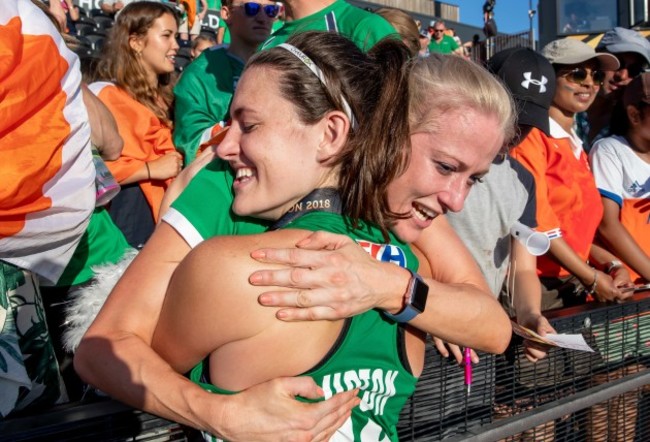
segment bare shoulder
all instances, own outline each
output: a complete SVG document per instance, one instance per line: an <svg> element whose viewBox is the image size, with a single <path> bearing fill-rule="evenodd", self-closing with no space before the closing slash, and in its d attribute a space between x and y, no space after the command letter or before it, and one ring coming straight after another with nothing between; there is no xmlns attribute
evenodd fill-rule
<svg viewBox="0 0 650 442"><path fill-rule="evenodd" d="M256 300L262 289L248 283L249 274L263 266L249 256L251 252L262 245L272 247L291 246L301 237L287 230L253 235L215 237L202 243L189 253L176 270L169 286L158 322L154 339L154 349L179 371L188 369L211 352L230 342L241 341L261 333L276 323L275 308L263 307Z"/></svg>

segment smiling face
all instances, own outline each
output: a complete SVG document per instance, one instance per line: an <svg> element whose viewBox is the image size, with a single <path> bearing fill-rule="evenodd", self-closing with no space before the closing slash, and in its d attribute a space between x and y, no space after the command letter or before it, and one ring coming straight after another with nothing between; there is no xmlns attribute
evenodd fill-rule
<svg viewBox="0 0 650 442"><path fill-rule="evenodd" d="M583 63L572 65L563 65L561 69L556 72L556 91L553 100L552 106L560 110L564 115L572 115L576 113L586 111L592 104L600 88L600 84L594 82L592 75L593 72L598 69L598 64L594 59ZM577 68L583 68L588 72L585 80L578 83L570 80L571 76L565 74Z"/></svg>
<svg viewBox="0 0 650 442"><path fill-rule="evenodd" d="M240 80L231 106L232 126L217 151L218 155L229 163L236 175L233 186L235 197L232 208L236 214L268 219L277 219L296 203L314 189L331 184L331 168L325 165L320 157L321 147L325 141L327 122L325 118L313 125L306 125L301 122L292 103L283 97L278 87L281 73L273 69L256 66L246 69Z"/></svg>
<svg viewBox="0 0 650 442"><path fill-rule="evenodd" d="M615 71L608 71L606 79L603 85L603 93L606 95L616 91L630 83L635 76L639 75L645 65L645 59L639 54L631 52L613 54L619 61L621 67Z"/></svg>
<svg viewBox="0 0 650 442"><path fill-rule="evenodd" d="M461 210L471 187L487 173L492 161L502 147L504 140L497 118L479 113L469 108L462 108L451 112L446 112L439 117L439 127L444 128L441 133L419 132L411 135L411 154L408 169L388 187L388 201L392 210L402 214L408 214L408 218L399 220L390 228L402 241L414 242L423 230L429 226L435 217L448 211L456 212Z"/></svg>
<svg viewBox="0 0 650 442"><path fill-rule="evenodd" d="M139 61L147 73L152 77L173 72L174 68L175 57L179 47L176 40L177 28L177 23L172 14L166 13L155 20L144 37L138 37L134 35L130 38L129 43L137 55Z"/></svg>

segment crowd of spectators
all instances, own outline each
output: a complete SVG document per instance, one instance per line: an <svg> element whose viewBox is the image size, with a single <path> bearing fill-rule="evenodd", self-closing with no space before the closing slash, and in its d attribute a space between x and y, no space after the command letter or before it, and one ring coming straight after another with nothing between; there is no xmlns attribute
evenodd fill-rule
<svg viewBox="0 0 650 442"><path fill-rule="evenodd" d="M260 51L284 47L313 72L316 86L330 87L325 74L303 53L286 42L307 31L337 31L375 61L385 55L370 50L385 38L400 38L414 59L434 64L453 56L469 63L478 44L465 44L439 19L424 29L404 11L385 7L369 13L340 0L313 3L307 0L246 2L222 0L218 30L202 26L208 7L206 0L173 1L103 0L101 8L87 11L68 0L43 5L39 0L11 0L12 7L0 13L0 45L13 48L16 60L25 60L23 49L8 45L18 35L35 35L53 41L51 74L57 82L46 82L57 94L34 93L34 104L52 101L39 109L18 106L11 100L0 101L0 151L5 156L20 141L48 153L16 151L16 161L0 163L0 269L3 283L0 288L0 362L0 416L39 411L58 403L79 399L91 384L121 401L213 434L247 435L246 430L204 418L216 403L203 408L186 406L189 396L172 398L174 388L185 388L154 343L154 331L174 269L195 246L216 235L264 232L269 224L230 213L232 177L227 163L217 160L214 148L230 134L232 122L254 132L255 124L229 112L246 65ZM472 299L489 292L519 324L543 335L554 332L543 312L594 301L623 303L634 294L635 286L650 283L650 242L648 210L650 191L650 43L636 31L617 27L605 33L595 49L577 39L565 38L550 42L539 53L527 48L511 48L494 55L484 67L508 89L518 116L515 139L505 145L485 176L472 176L473 188L466 201L448 201L439 222L414 243L425 264L420 269L432 292L443 293L456 286L458 299ZM360 298L389 298L385 291L405 284L404 274L385 272L385 288L359 281L343 265L361 263L356 246L328 236L308 253L266 251L265 262L284 266L249 278L252 284L296 287L285 275L314 270L298 287L301 296L266 294L259 297L263 306L280 307L278 318L286 320L338 319L384 305L373 300L354 308L335 303L333 297L361 305ZM258 412L262 435L286 430L267 422L273 417L300 431L328 434L358 402L348 393L317 407L299 409L307 418L298 424L293 403ZM437 358L464 361L464 347L475 364L486 364L491 355L480 357L469 348L502 351L497 338L490 347L485 329L465 337L449 323L446 330L423 325L432 307L428 304L416 327L432 335ZM241 395L249 411L284 394L318 397L313 387L277 380ZM70 124L46 139L31 140L24 121L41 128L44 108ZM549 250L538 256L510 234L517 225L543 233L549 239ZM34 66L0 67L0 91L11 94L34 89L17 81ZM463 115L455 114L458 132L428 123L446 136L482 137ZM547 356L548 347L525 341L526 364L535 364ZM445 262L431 250L440 244L459 253L458 261ZM471 256L478 266L451 276L449 266ZM366 122L343 97L341 107L353 126ZM348 275L342 289L324 283L331 273ZM465 166L440 161L444 174L460 174ZM80 340L111 289L107 305L84 339ZM109 201L98 196L107 184L121 190ZM425 79L414 76L405 87L422 90ZM220 197L229 204L207 210L206 205ZM635 422L635 403L620 411ZM540 440L553 440L553 425L546 427ZM12 16L32 23L12 29ZM413 95L394 106L417 106ZM450 383L463 376L461 368L448 374ZM494 334L499 332L502 317L493 314ZM140 255L113 291L113 287L141 249ZM38 341L21 328L28 321ZM426 219L428 210L416 205L414 210ZM620 373L644 368L627 364ZM385 127L386 138L401 136ZM48 31L51 19L60 34ZM439 315L455 318L451 308ZM465 245L456 250L456 234ZM485 280L475 281L479 269Z"/></svg>

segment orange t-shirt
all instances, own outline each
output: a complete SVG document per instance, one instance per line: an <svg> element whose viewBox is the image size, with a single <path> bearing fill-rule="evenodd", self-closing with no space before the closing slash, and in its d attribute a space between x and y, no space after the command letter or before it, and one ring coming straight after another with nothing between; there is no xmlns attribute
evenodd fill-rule
<svg viewBox="0 0 650 442"><path fill-rule="evenodd" d="M97 82L89 86L91 90L110 110L116 121L119 133L125 143L119 160L105 162L118 183L129 177L142 167L144 163L161 157L170 152L176 151L172 139L171 129L160 121L158 117L148 108L133 98L125 91L111 83L105 82ZM166 180L145 180L138 183L148 202L155 220L158 220L160 204L171 179Z"/></svg>
<svg viewBox="0 0 650 442"><path fill-rule="evenodd" d="M538 231L558 231L567 243L583 260L587 261L592 243L603 214L602 202L589 166L586 154L572 143L570 135L560 129L564 134L558 133L557 124L551 120L555 125L554 137L548 136L535 127L524 140L511 151L512 156L523 164L534 175L536 187ZM569 272L554 261L547 254L538 258L538 275L546 277L561 277L570 276Z"/></svg>

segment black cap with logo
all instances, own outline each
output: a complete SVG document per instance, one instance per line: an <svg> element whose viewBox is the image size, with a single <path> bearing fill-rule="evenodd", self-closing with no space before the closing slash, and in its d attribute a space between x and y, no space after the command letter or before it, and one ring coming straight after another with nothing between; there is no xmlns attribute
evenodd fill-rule
<svg viewBox="0 0 650 442"><path fill-rule="evenodd" d="M555 93L555 72L549 61L540 54L528 48L511 48L499 52L490 59L487 67L491 72L502 80L511 93L516 103L518 112L518 123L535 127L549 135L549 109Z"/></svg>

